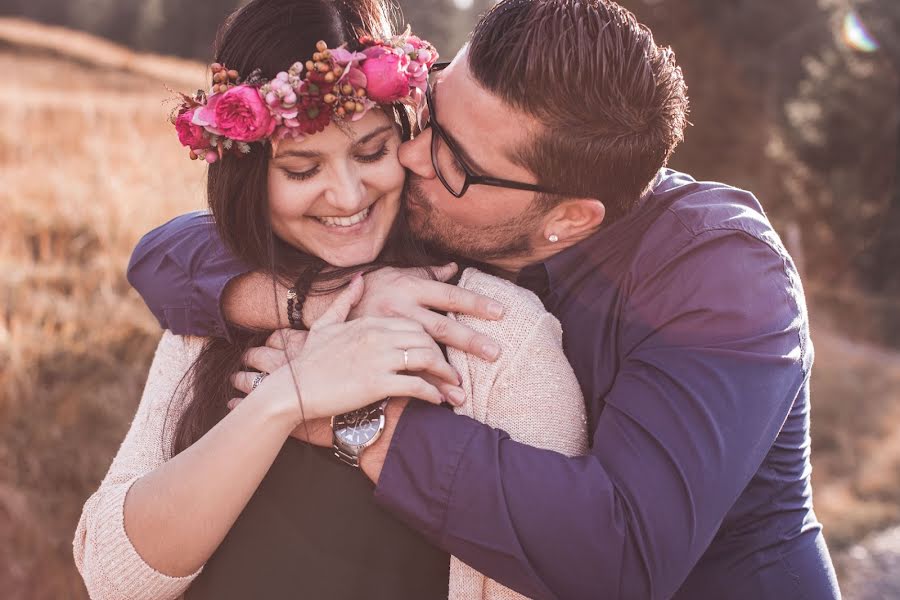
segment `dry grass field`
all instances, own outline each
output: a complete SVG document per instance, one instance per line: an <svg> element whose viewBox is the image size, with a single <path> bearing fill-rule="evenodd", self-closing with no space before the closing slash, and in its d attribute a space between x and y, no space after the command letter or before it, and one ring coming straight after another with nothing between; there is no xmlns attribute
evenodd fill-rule
<svg viewBox="0 0 900 600"><path fill-rule="evenodd" d="M142 233L178 213L203 206L204 168L188 160L167 122L166 85L186 92L203 84L204 66L161 57L141 56L84 35L11 20L0 20L0 72L6 74L0 92L0 389L0 589L7 600L86 598L71 556L71 538L84 500L95 489L125 432L136 405L159 333L157 324L125 281L124 272L131 249ZM900 519L900 360L895 354L850 342L829 332L824 315L815 321L816 361L813 416L816 505L832 547L843 547Z"/></svg>

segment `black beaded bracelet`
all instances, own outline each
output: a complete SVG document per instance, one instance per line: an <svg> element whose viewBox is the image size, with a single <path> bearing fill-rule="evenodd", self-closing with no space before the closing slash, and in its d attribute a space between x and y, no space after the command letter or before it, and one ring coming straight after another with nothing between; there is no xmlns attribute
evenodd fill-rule
<svg viewBox="0 0 900 600"><path fill-rule="evenodd" d="M311 287L315 279L325 266L325 263L320 263L307 268L298 278L293 287L288 290L287 310L289 325L294 329L304 329L305 325L303 322L303 310L305 302Z"/></svg>
<svg viewBox="0 0 900 600"><path fill-rule="evenodd" d="M287 298L287 315L289 324L292 329L302 329L302 316L295 309L297 297L297 290L294 286L288 289Z"/></svg>

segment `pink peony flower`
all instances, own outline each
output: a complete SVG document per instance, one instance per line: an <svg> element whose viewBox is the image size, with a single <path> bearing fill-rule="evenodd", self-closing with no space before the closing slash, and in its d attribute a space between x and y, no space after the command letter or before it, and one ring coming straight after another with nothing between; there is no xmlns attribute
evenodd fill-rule
<svg viewBox="0 0 900 600"><path fill-rule="evenodd" d="M271 135L277 123L260 95L258 89L252 86L242 85L230 89L223 94L210 97L210 105L215 100L213 126L226 137L240 142L254 142L259 141ZM211 109L209 104L206 108Z"/></svg>
<svg viewBox="0 0 900 600"><path fill-rule="evenodd" d="M367 80L366 90L369 98L378 103L391 103L406 97L409 93L409 83L406 69L409 63L409 57L405 54L399 55L379 46L373 46L364 51L368 59L361 63L361 69Z"/></svg>
<svg viewBox="0 0 900 600"><path fill-rule="evenodd" d="M216 107L224 94L215 94L208 96L206 105L204 105L196 108L193 112L192 124L205 128L210 133L217 135L223 135L222 131L217 127L216 120Z"/></svg>
<svg viewBox="0 0 900 600"><path fill-rule="evenodd" d="M205 130L200 126L193 124L193 117L196 109L190 109L180 114L177 118L175 124L179 140L183 146L189 147L193 150L202 150L208 148L210 144L208 139L205 135Z"/></svg>

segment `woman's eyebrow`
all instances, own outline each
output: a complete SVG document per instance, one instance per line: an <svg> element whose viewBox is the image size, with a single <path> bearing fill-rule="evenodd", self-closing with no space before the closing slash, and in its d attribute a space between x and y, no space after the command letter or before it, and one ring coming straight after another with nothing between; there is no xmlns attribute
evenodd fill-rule
<svg viewBox="0 0 900 600"><path fill-rule="evenodd" d="M319 152L308 150L293 149L283 151L273 158L273 160L288 157L292 157L314 159L318 158L323 155ZM393 129L393 125L388 124L380 127L367 134L354 142L353 145L355 147L363 145L370 141L377 136L389 130Z"/></svg>
<svg viewBox="0 0 900 600"><path fill-rule="evenodd" d="M272 158L275 160L282 158L289 157L293 157L314 159L320 157L321 153L315 151L307 150L287 150Z"/></svg>
<svg viewBox="0 0 900 600"><path fill-rule="evenodd" d="M377 136L387 131L392 130L394 126L390 124L379 127L376 129L355 141L353 145L356 146L360 146L365 144L370 141Z"/></svg>

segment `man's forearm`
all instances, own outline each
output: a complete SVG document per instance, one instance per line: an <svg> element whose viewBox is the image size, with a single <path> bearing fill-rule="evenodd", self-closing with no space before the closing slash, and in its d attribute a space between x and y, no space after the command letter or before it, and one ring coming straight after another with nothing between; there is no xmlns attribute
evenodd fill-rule
<svg viewBox="0 0 900 600"><path fill-rule="evenodd" d="M270 330L290 327L287 317L287 304L288 286L272 279L271 275L259 272L252 272L236 278L226 286L221 300L223 313L228 322L243 327ZM303 328L306 328L328 309L338 292L333 293L307 296L303 306Z"/></svg>

